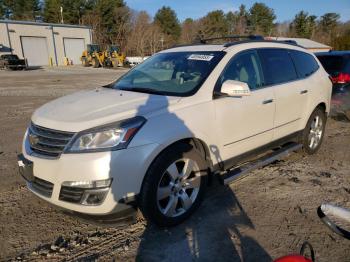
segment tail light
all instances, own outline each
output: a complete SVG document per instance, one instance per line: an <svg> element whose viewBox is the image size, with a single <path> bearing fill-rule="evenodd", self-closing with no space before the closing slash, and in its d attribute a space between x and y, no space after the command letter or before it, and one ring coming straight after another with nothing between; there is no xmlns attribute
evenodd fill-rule
<svg viewBox="0 0 350 262"><path fill-rule="evenodd" d="M331 78L333 83L336 84L336 83L339 84L350 83L350 74L346 73L338 73L340 74L336 76Z"/></svg>

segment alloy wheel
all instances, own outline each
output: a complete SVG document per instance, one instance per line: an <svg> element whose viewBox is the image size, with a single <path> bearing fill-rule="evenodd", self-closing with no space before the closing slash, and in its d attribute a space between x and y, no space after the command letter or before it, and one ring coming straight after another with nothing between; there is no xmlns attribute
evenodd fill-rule
<svg viewBox="0 0 350 262"><path fill-rule="evenodd" d="M182 215L192 207L198 195L201 184L201 177L199 167L195 161L187 158L180 159L172 163L163 174L160 180L157 190L157 204L159 209L162 214L168 217L176 217Z"/></svg>
<svg viewBox="0 0 350 262"><path fill-rule="evenodd" d="M309 149L315 149L320 143L323 133L323 122L321 117L317 115L316 115L313 121L312 121L308 138Z"/></svg>

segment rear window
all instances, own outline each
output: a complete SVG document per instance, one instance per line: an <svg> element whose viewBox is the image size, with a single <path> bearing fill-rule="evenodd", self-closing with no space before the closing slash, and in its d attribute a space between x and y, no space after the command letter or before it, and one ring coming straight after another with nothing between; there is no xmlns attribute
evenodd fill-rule
<svg viewBox="0 0 350 262"><path fill-rule="evenodd" d="M329 55L326 55L322 56L318 56L318 58L326 71L330 74L333 75L338 73L344 70L345 64L345 59L343 56Z"/></svg>
<svg viewBox="0 0 350 262"><path fill-rule="evenodd" d="M314 72L318 70L319 67L317 62L312 55L302 52L294 50L291 53L295 66L299 76L300 77L302 78L307 77L314 73Z"/></svg>
<svg viewBox="0 0 350 262"><path fill-rule="evenodd" d="M265 85L272 85L279 84L287 82L292 81L298 78L293 62L290 56L286 50L282 49L261 49L258 51L261 59L265 80Z"/></svg>
<svg viewBox="0 0 350 262"><path fill-rule="evenodd" d="M13 55L7 54L9 55L2 55L1 58L3 59L14 60L18 60L18 56L17 55Z"/></svg>

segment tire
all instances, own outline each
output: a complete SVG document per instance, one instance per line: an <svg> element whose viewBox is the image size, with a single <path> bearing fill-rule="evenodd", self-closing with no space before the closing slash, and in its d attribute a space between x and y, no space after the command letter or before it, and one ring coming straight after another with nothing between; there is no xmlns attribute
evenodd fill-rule
<svg viewBox="0 0 350 262"><path fill-rule="evenodd" d="M311 115L303 132L302 141L303 147L303 151L308 154L312 154L316 153L319 149L322 143L324 137L326 122L326 115L324 111L320 108L316 108Z"/></svg>
<svg viewBox="0 0 350 262"><path fill-rule="evenodd" d="M90 65L88 59L84 58L82 60L82 64L84 67L88 67Z"/></svg>
<svg viewBox="0 0 350 262"><path fill-rule="evenodd" d="M112 60L112 64L113 68L118 68L118 61L116 61Z"/></svg>
<svg viewBox="0 0 350 262"><path fill-rule="evenodd" d="M208 174L208 166L202 154L193 146L189 144L179 144L173 146L161 153L151 165L145 177L139 198L139 207L146 220L159 226L174 226L181 223L193 213L199 206L203 199L207 184ZM188 175L183 177L182 172ZM184 172L185 169L192 172Z"/></svg>
<svg viewBox="0 0 350 262"><path fill-rule="evenodd" d="M93 68L98 68L99 66L99 62L97 58L93 58L92 60L92 64Z"/></svg>

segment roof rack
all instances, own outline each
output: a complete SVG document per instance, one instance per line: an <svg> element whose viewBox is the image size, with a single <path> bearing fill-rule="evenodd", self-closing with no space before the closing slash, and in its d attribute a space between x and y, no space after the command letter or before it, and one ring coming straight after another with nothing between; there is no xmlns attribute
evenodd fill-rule
<svg viewBox="0 0 350 262"><path fill-rule="evenodd" d="M299 45L298 45L296 41L294 40L281 40L265 39L263 36L259 35L250 35L246 36L232 35L233 36L213 37L215 38L199 39L191 44L182 44L173 46L172 48L179 47L193 46L202 45L208 44L208 42L216 40L225 39L233 39L237 41L231 42L227 42L222 44L225 48L240 44L248 43L253 42L268 42L279 43L296 46L303 47Z"/></svg>
<svg viewBox="0 0 350 262"><path fill-rule="evenodd" d="M243 39L252 40L264 40L264 37L260 35L250 35L246 36L234 35L230 35L232 36L227 36L217 37L202 39L199 40L199 43L203 44L207 44L207 42L216 40L225 39L234 39L239 40Z"/></svg>
<svg viewBox="0 0 350 262"><path fill-rule="evenodd" d="M256 40L249 40L234 42L232 42L224 44L224 47L229 47L240 44L255 42L261 42L285 44L295 46L301 47L304 48L302 46L298 45L295 41L291 41L287 40L288 41L274 40L264 39L260 40L258 39Z"/></svg>

